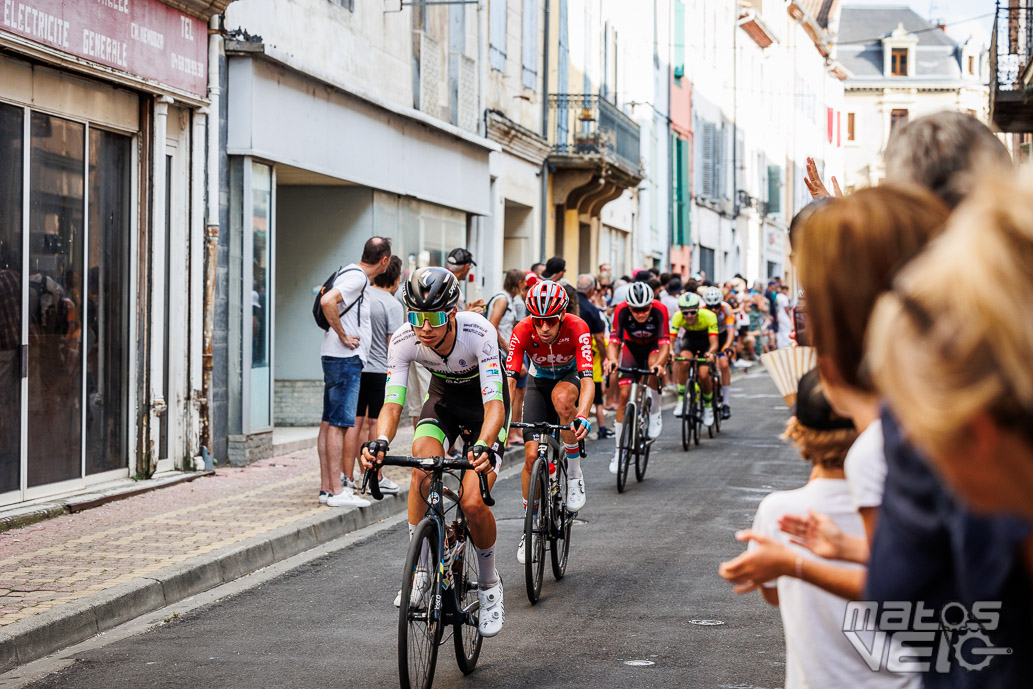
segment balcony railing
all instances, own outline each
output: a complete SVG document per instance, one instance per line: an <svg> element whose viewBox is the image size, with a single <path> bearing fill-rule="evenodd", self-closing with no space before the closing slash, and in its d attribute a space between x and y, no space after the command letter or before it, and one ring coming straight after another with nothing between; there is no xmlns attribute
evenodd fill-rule
<svg viewBox="0 0 1033 689"><path fill-rule="evenodd" d="M1026 104L1026 89L1023 77L1033 55L1033 7L1028 6L1029 0L1006 0L1013 6L997 6L990 47L990 106L992 119L1003 131L1015 131L1014 127L1023 128L1027 126L1023 121L1031 116L1021 111L1031 109Z"/></svg>
<svg viewBox="0 0 1033 689"><path fill-rule="evenodd" d="M619 165L632 174L638 174L640 169L640 126L608 101L597 95L573 94L551 94L549 98L550 116L549 127L553 153L564 155L599 155L611 162Z"/></svg>

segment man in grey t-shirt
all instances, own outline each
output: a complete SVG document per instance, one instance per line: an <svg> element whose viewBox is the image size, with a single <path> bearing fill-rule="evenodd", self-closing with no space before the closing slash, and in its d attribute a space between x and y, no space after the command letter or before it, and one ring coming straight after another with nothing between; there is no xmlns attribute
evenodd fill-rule
<svg viewBox="0 0 1033 689"><path fill-rule="evenodd" d="M372 287L368 293L370 324L370 348L368 360L361 374L355 424L360 441L376 439L377 419L384 403L387 378L387 348L392 335L403 324L404 316L402 304L394 297L399 285L402 264L399 256L392 256L386 270L372 279ZM386 494L397 494L400 488L383 474L379 482L381 491Z"/></svg>

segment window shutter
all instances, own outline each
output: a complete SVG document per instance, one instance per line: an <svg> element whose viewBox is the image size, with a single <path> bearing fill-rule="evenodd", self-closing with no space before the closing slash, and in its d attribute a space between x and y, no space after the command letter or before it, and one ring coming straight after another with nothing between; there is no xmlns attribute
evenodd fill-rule
<svg viewBox="0 0 1033 689"><path fill-rule="evenodd" d="M690 148L689 141L679 137L677 155L678 163L678 211L676 221L678 225L678 245L683 246L690 245L690 173Z"/></svg>
<svg viewBox="0 0 1033 689"><path fill-rule="evenodd" d="M768 213L773 214L781 213L781 189L782 185L781 176L781 168L776 165L769 165L767 169L768 171L768 193L767 195Z"/></svg>
<svg viewBox="0 0 1033 689"><path fill-rule="evenodd" d="M523 0L522 45L522 83L524 87L534 89L537 85L537 46L538 0Z"/></svg>
<svg viewBox="0 0 1033 689"><path fill-rule="evenodd" d="M679 80L684 76L685 50L685 6L683 0L675 0L675 9L674 13L675 17L674 66L674 77Z"/></svg>
<svg viewBox="0 0 1033 689"><path fill-rule="evenodd" d="M714 181L715 181L715 162L714 158L715 148L715 124L708 122L704 122L703 127L701 173L701 195L705 198L709 199L715 197Z"/></svg>
<svg viewBox="0 0 1033 689"><path fill-rule="evenodd" d="M507 0L491 0L490 9L490 35L489 60L491 67L499 71L505 71L506 53L506 34Z"/></svg>
<svg viewBox="0 0 1033 689"><path fill-rule="evenodd" d="M715 124L715 131L713 140L714 146L714 181L713 186L715 198L726 198L725 169L726 171L726 137L724 128L717 129Z"/></svg>

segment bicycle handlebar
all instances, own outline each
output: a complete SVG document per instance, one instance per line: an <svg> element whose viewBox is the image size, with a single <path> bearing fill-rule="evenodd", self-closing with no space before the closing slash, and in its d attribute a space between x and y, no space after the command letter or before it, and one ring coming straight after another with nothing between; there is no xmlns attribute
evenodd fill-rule
<svg viewBox="0 0 1033 689"><path fill-rule="evenodd" d="M554 424L550 424L546 422L527 423L525 422L511 422L510 428L523 428L541 431L553 431L557 430L562 431L571 431L570 425ZM578 440L579 455L583 458L587 457L587 453L583 440Z"/></svg>
<svg viewBox="0 0 1033 689"><path fill-rule="evenodd" d="M642 375L657 375L656 371L652 369L643 369L631 367L617 367L617 371L622 373L626 373Z"/></svg>
<svg viewBox="0 0 1033 689"><path fill-rule="evenodd" d="M368 485L371 495L377 500L381 500L383 495L379 487L379 482L376 478L376 474L380 467L384 465L417 468L428 471L474 470L473 464L464 458L438 457L419 458L415 457L385 455L382 461L373 463L365 472L361 491L365 492ZM486 474L477 472L482 500L489 507L494 506L495 500L491 497Z"/></svg>
<svg viewBox="0 0 1033 689"><path fill-rule="evenodd" d="M709 361L709 358L706 356L692 357L686 357L676 356L671 358L674 359L672 360L681 362L683 361L687 362L691 361L695 361L698 363L704 363Z"/></svg>

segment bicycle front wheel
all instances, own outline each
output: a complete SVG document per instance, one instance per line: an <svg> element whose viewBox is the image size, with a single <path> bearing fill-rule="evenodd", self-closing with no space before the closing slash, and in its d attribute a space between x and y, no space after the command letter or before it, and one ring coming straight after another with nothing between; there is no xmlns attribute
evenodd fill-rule
<svg viewBox="0 0 1033 689"><path fill-rule="evenodd" d="M528 490L528 502L524 520L525 562L525 580L528 599L533 606L539 600L544 572L545 558L545 540L548 536L549 522L548 468L545 460L538 458L532 468L531 478Z"/></svg>
<svg viewBox="0 0 1033 689"><path fill-rule="evenodd" d="M622 493L625 489L630 460L632 454L635 434L634 427L637 422L635 402L629 402L626 407L624 415L625 421L622 428L620 440L618 447L617 480L618 493Z"/></svg>
<svg viewBox="0 0 1033 689"><path fill-rule="evenodd" d="M439 559L437 552L437 522L427 517L418 526L411 540L403 571L398 623L398 661L400 685L402 689L431 689L439 645L443 631L441 621L432 619L434 594L437 582L433 566Z"/></svg>
<svg viewBox="0 0 1033 689"><path fill-rule="evenodd" d="M682 415L681 420L682 442L683 450L687 452L690 448L692 433L691 396L687 389L683 396L681 407Z"/></svg>
<svg viewBox="0 0 1033 689"><path fill-rule="evenodd" d="M695 445L699 445L702 427L701 413L702 415L699 393L694 391L690 406L690 412L692 429L693 441Z"/></svg>
<svg viewBox="0 0 1033 689"><path fill-rule="evenodd" d="M457 663L463 674L468 674L474 670L479 657L483 639L478 629L479 618L478 583L478 565L469 531L465 529L461 550L457 556L461 561L455 583L455 591L457 606L462 619L454 625L453 636Z"/></svg>
<svg viewBox="0 0 1033 689"><path fill-rule="evenodd" d="M568 559L572 519L572 515L566 508L565 496L568 476L566 460L556 457L555 462L557 469L553 480L558 489L552 494L551 499L552 512L551 517L550 551L552 571L557 581L564 577Z"/></svg>

